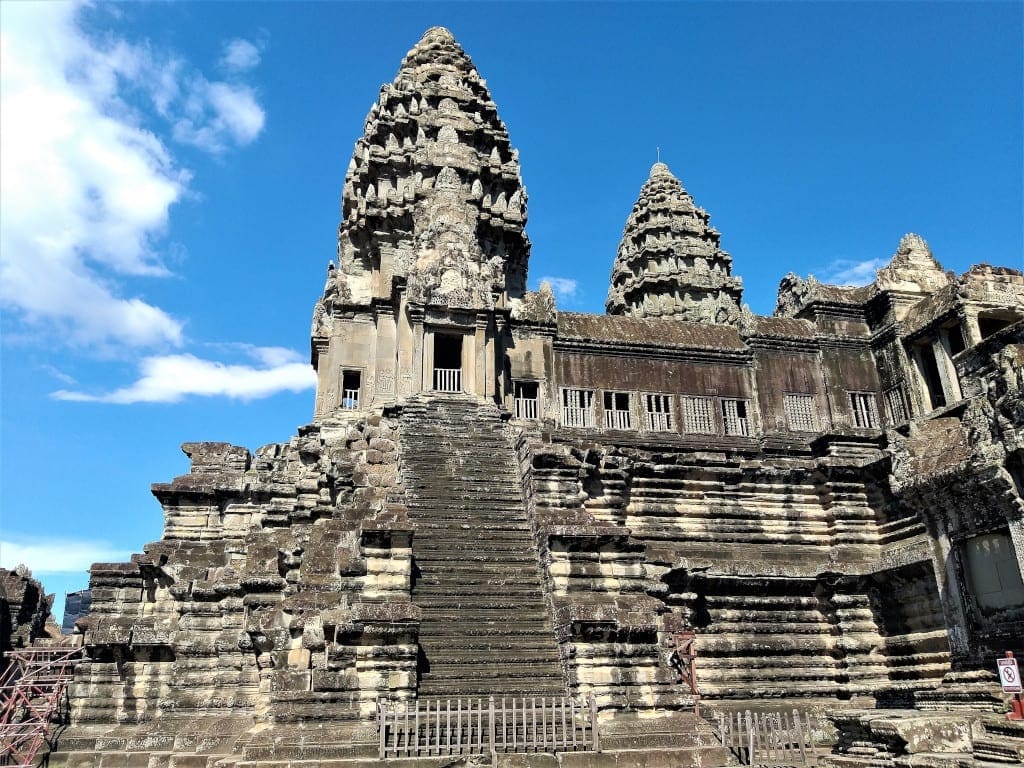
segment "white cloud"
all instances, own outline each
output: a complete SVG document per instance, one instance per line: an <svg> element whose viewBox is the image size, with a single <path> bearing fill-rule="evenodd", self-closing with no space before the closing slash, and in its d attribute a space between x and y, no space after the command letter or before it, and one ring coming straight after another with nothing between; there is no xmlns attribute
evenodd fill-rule
<svg viewBox="0 0 1024 768"><path fill-rule="evenodd" d="M104 541L83 540L60 538L20 538L16 541L11 538L0 539L0 567L12 570L23 563L35 574L81 572L89 569L92 564L98 562L124 562L130 559L130 552L119 550Z"/></svg>
<svg viewBox="0 0 1024 768"><path fill-rule="evenodd" d="M875 280L877 270L887 264L888 260L884 258L875 258L859 261L844 259L837 259L825 268L822 273L821 281L829 284L863 286Z"/></svg>
<svg viewBox="0 0 1024 768"><path fill-rule="evenodd" d="M4 117L0 134L0 205L4 214L0 230L0 306L25 327L50 331L60 341L83 345L176 346L183 344L183 321L127 291L126 278L167 276L169 272L154 243L167 230L170 208L187 194L192 175L176 159L150 123L162 118L171 129L184 120L197 140L183 139L214 153L252 142L260 133L266 116L247 85L211 82L178 57L113 36L89 37L79 24L79 3L6 3L0 38L0 112Z"/></svg>
<svg viewBox="0 0 1024 768"><path fill-rule="evenodd" d="M53 393L53 397L62 400L127 404L143 402L154 403L176 403L188 396L210 397L219 396L244 400L260 399L284 391L297 392L313 388L316 382L313 370L296 352L277 347L248 347L249 354L258 361L258 366L225 363L199 358L190 354L154 356L143 359L140 365L140 378L131 385L103 394L96 395L77 391L61 390Z"/></svg>
<svg viewBox="0 0 1024 768"><path fill-rule="evenodd" d="M70 386L77 385L78 381L72 376L49 364L42 364L40 369L62 383Z"/></svg>
<svg viewBox="0 0 1024 768"><path fill-rule="evenodd" d="M252 69L260 63L261 56L259 47L246 39L236 38L225 42L222 56L219 64L225 69L232 72L242 72Z"/></svg>
<svg viewBox="0 0 1024 768"><path fill-rule="evenodd" d="M187 100L186 115L175 123L174 136L177 141L195 146L213 153L220 153L228 149L229 139L241 147L250 143L261 133L265 120L265 114L257 102L253 91L248 87L196 79L191 84L191 97Z"/></svg>
<svg viewBox="0 0 1024 768"><path fill-rule="evenodd" d="M545 282L549 283L557 299L568 301L575 299L578 291L578 283L575 279L552 276L544 276L539 279L541 283Z"/></svg>

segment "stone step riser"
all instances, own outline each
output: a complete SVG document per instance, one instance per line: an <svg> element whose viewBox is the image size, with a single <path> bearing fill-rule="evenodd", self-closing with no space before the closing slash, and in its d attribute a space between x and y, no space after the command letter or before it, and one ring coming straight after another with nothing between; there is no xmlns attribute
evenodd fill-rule
<svg viewBox="0 0 1024 768"><path fill-rule="evenodd" d="M497 690L526 694L564 694L564 682L542 584L538 552L523 502L516 464L497 410L462 401L440 405L428 399L404 411L400 447L409 516L415 528L412 553L419 571L412 590L413 602L423 611L419 637L428 666L421 671L419 695L487 695Z"/></svg>

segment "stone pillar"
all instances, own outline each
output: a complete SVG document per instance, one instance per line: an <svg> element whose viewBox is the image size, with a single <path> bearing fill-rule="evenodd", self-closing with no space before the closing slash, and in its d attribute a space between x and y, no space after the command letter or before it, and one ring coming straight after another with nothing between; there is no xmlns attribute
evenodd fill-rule
<svg viewBox="0 0 1024 768"><path fill-rule="evenodd" d="M897 339L894 344L901 369L905 392L908 418L911 418L928 413L931 409L928 400L927 390L922 371L920 356L916 350L909 353Z"/></svg>
<svg viewBox="0 0 1024 768"><path fill-rule="evenodd" d="M977 313L963 310L960 317L961 323L961 328L964 335L965 343L968 348L972 347L981 342L982 338L978 321Z"/></svg>
<svg viewBox="0 0 1024 768"><path fill-rule="evenodd" d="M368 403L379 400L387 400L393 398L396 392L396 354L397 328L393 308L388 305L379 305L375 307L376 328L372 366L373 392L367 391L364 396ZM371 383L368 375L367 390Z"/></svg>
<svg viewBox="0 0 1024 768"><path fill-rule="evenodd" d="M314 411L314 418L319 418L329 412L327 397L329 387L328 378L331 367L328 354L329 348L329 341L325 338L318 338L313 340L315 346L317 361L317 386Z"/></svg>
<svg viewBox="0 0 1024 768"><path fill-rule="evenodd" d="M430 351L424 349L426 345L424 323L424 313L422 307L410 307L408 312L411 329L412 341L410 354L409 385L409 394L413 394L424 390L425 375L432 375L429 370L432 366L432 344ZM430 389L430 383L425 388ZM429 355L429 360L425 360Z"/></svg>
<svg viewBox="0 0 1024 768"><path fill-rule="evenodd" d="M929 525L934 531L932 552L933 556L933 569L936 579L938 591L945 618L950 649L951 663L965 660L970 656L969 637L966 630L968 612L963 600L962 587L959 574L945 521L940 519L933 519Z"/></svg>
<svg viewBox="0 0 1024 768"><path fill-rule="evenodd" d="M433 372L435 364L435 358L436 334L432 329L428 329L421 324L415 327L419 353L416 357L419 374L417 391L431 391L433 387Z"/></svg>
<svg viewBox="0 0 1024 768"><path fill-rule="evenodd" d="M397 351L397 392L401 395L409 395L415 393L414 382L418 381L414 363L415 357L415 334L413 329L412 320L414 309L409 307L404 291L399 298L399 305L397 319L397 337L396 341Z"/></svg>
<svg viewBox="0 0 1024 768"><path fill-rule="evenodd" d="M1015 552L1016 558L1022 581L1024 581L1024 518L1016 518L1018 519L1008 521L1008 532Z"/></svg>
<svg viewBox="0 0 1024 768"><path fill-rule="evenodd" d="M461 362L463 374L463 391L470 394L479 394L479 366L481 351L483 345L479 340L479 332L475 335L471 333L463 333L462 338L462 353Z"/></svg>
<svg viewBox="0 0 1024 768"><path fill-rule="evenodd" d="M493 342L489 338L488 329L490 325L489 313L479 311L476 316L474 343L475 354L473 363L476 387L472 392L479 396L492 398L493 375L488 369L488 359L493 353Z"/></svg>
<svg viewBox="0 0 1024 768"><path fill-rule="evenodd" d="M505 368L504 362L505 358L505 342L507 331L507 316L499 314L494 315L495 323L495 331L490 359L493 365L494 377L493 394L499 404L503 404L507 407L511 407L511 403L506 402L508 395L506 391ZM538 398L543 396L538 390Z"/></svg>
<svg viewBox="0 0 1024 768"><path fill-rule="evenodd" d="M951 360L951 353L946 334L941 333L931 342L947 404L955 402L961 399L961 394L958 377Z"/></svg>

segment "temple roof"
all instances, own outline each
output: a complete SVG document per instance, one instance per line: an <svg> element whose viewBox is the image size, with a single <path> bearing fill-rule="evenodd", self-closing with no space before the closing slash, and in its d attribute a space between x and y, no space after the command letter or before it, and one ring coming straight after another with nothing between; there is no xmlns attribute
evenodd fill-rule
<svg viewBox="0 0 1024 768"><path fill-rule="evenodd" d="M559 312L557 318L557 332L559 338L572 338L635 344L653 344L658 346L726 350L740 350L745 347L736 328L724 325L711 325L670 318L647 318L564 312Z"/></svg>
<svg viewBox="0 0 1024 768"><path fill-rule="evenodd" d="M878 270L876 277L876 284L880 290L899 290L915 292L931 292L949 284L950 279L934 256L926 241L921 236L914 233L908 233L901 238L896 251L888 265Z"/></svg>
<svg viewBox="0 0 1024 768"><path fill-rule="evenodd" d="M699 207L665 163L659 162L653 165L627 220L613 268L606 307L609 314L623 314L644 317L671 317L698 322L735 324L739 319L742 282L731 274L731 257L719 247L720 234L709 224L710 215Z"/></svg>
<svg viewBox="0 0 1024 768"><path fill-rule="evenodd" d="M483 310L496 305L513 307L525 293L529 242L525 233L527 195L522 183L518 158L484 80L449 30L432 26L406 54L393 81L384 85L366 117L364 135L357 141L345 179L338 242L338 268L330 277L314 325L330 317L330 304L367 306L374 299L389 298L394 285L405 283L411 303L463 310ZM314 326L314 336L325 336L329 329ZM373 280L374 271L384 275L384 280Z"/></svg>

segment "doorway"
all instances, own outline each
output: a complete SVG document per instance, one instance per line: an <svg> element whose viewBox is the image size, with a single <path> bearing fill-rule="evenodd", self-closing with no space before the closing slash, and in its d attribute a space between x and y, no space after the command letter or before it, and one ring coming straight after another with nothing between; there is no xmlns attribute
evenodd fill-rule
<svg viewBox="0 0 1024 768"><path fill-rule="evenodd" d="M462 392L462 378L463 336L459 334L443 334L439 333L434 335L434 353L433 390L444 392Z"/></svg>

